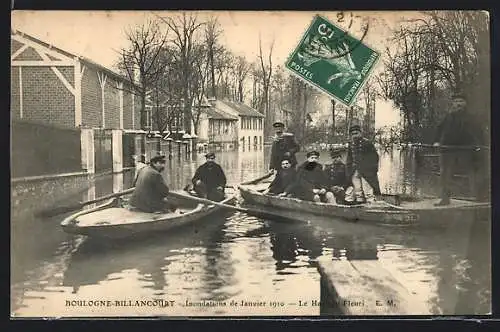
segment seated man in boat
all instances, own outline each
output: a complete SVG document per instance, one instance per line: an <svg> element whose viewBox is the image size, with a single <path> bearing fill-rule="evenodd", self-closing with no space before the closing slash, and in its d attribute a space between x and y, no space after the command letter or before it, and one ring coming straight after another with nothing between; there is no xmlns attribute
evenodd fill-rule
<svg viewBox="0 0 500 332"><path fill-rule="evenodd" d="M142 168L139 173L136 182L134 191L129 202L132 207L140 211L152 213L157 212L161 212L163 213L176 210L176 207L166 200L166 198L169 193L169 188L164 179L161 173L165 168L165 156L159 154L151 158L149 165Z"/></svg>
<svg viewBox="0 0 500 332"><path fill-rule="evenodd" d="M360 125L352 125L349 130L351 139L348 145L347 154L347 160L346 164L347 176L352 184L352 190L347 190L345 200L347 204L361 204L367 202L376 202L376 197L381 195L378 178L378 171L379 157L374 144L362 136Z"/></svg>
<svg viewBox="0 0 500 332"><path fill-rule="evenodd" d="M331 156L333 160L331 164L326 164L324 168L325 177L327 178L328 182L327 188L334 194L336 204L345 204L345 192L350 184L347 177L346 172L346 167L342 160L341 151L334 149L331 152Z"/></svg>
<svg viewBox="0 0 500 332"><path fill-rule="evenodd" d="M292 164L289 159L285 159L281 161L281 168L277 172L275 177L269 186L269 188L263 193L268 194L282 196L287 196L292 190L292 186L294 185L296 174L296 169L292 167L291 168Z"/></svg>
<svg viewBox="0 0 500 332"><path fill-rule="evenodd" d="M324 174L322 165L318 161L320 154L316 151L311 151L306 154L307 160L297 168L298 169L295 183L293 187L293 195L297 198L310 201L321 202L335 203L335 199L333 193L328 191L327 184L328 186L328 180Z"/></svg>
<svg viewBox="0 0 500 332"><path fill-rule="evenodd" d="M212 152L205 154L206 162L198 167L192 180L195 191L200 197L219 202L223 200L225 196L224 191L226 184L226 177L220 165L215 162L215 154Z"/></svg>

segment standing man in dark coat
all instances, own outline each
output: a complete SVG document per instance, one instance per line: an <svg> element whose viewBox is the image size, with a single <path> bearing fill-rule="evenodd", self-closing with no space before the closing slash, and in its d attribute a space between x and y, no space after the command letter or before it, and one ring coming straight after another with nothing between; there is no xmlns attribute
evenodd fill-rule
<svg viewBox="0 0 500 332"><path fill-rule="evenodd" d="M350 180L354 189L346 194L346 203L351 204L359 204L367 202L374 202L377 196L381 195L378 177L379 156L373 143L362 136L360 125L354 125L349 128L351 139L348 145L346 168L347 176Z"/></svg>
<svg viewBox="0 0 500 332"><path fill-rule="evenodd" d="M350 182L347 177L346 171L346 167L342 160L341 152L337 150L331 150L331 156L333 160L331 164L326 164L324 168L325 177L328 179L328 186L329 190L333 193L335 197L336 203L340 204L344 204L345 200L345 190L350 186Z"/></svg>
<svg viewBox="0 0 500 332"><path fill-rule="evenodd" d="M440 150L440 170L441 200L434 205L438 206L450 204L450 184L455 166L462 162L468 171L470 189L473 195L477 196L476 180L478 177L478 172L479 168L477 154L478 149L473 146L480 145L480 129L475 120L466 110L466 101L464 95L457 93L452 96L452 111L448 113L438 127L434 146L443 146ZM462 148L470 145L470 149Z"/></svg>
<svg viewBox="0 0 500 332"><path fill-rule="evenodd" d="M273 142L271 152L270 162L269 169L277 171L281 168L281 161L284 159L288 159L291 163L291 167L295 168L297 164L297 160L295 154L299 151L300 147L297 143L293 134L284 132L284 124L281 122L275 122L273 126L275 130L275 135L273 138Z"/></svg>
<svg viewBox="0 0 500 332"><path fill-rule="evenodd" d="M298 198L309 201L335 203L333 193L328 191L328 180L324 174L322 165L318 161L320 154L316 151L311 151L307 153L307 160L298 167L296 181L293 190L293 195Z"/></svg>
<svg viewBox="0 0 500 332"><path fill-rule="evenodd" d="M192 180L196 193L201 197L218 202L223 200L225 196L224 193L224 189L226 185L226 177L220 165L215 162L215 154L212 152L205 154L206 162L198 167Z"/></svg>
<svg viewBox="0 0 500 332"><path fill-rule="evenodd" d="M151 159L149 164L141 169L138 174L135 184L135 188L129 203L132 207L144 212L154 213L155 212L159 212L164 213L169 211L175 210L174 206L164 199L169 193L169 189L161 173L165 168L165 155L157 155Z"/></svg>
<svg viewBox="0 0 500 332"><path fill-rule="evenodd" d="M282 196L287 196L291 191L296 179L296 172L295 168L291 167L291 163L288 159L284 159L281 163L281 167L278 171L270 185L268 189L265 193Z"/></svg>

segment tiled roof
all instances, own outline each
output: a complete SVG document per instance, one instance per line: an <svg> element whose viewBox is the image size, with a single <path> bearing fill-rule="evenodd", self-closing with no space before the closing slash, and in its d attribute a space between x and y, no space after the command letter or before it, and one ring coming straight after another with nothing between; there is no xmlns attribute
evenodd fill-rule
<svg viewBox="0 0 500 332"><path fill-rule="evenodd" d="M264 117L264 115L260 113L256 110L249 106L239 102L229 101L226 100L222 101L223 100L218 100L218 102L224 103L224 104L238 112L241 115L245 116L260 117Z"/></svg>
<svg viewBox="0 0 500 332"><path fill-rule="evenodd" d="M234 120L238 120L237 118L227 113L217 109L213 107L211 107L204 110L204 111L210 119L223 119Z"/></svg>

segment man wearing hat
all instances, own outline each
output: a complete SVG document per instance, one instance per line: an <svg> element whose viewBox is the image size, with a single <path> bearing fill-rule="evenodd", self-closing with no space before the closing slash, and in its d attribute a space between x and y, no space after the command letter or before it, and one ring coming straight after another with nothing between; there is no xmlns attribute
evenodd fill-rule
<svg viewBox="0 0 500 332"><path fill-rule="evenodd" d="M307 160L299 166L297 172L297 179L293 188L293 195L300 199L311 201L319 202L321 201L331 203L336 203L332 192L329 192L327 187L328 181L324 174L322 165L318 161L320 153L316 151L311 151L306 154Z"/></svg>
<svg viewBox="0 0 500 332"><path fill-rule="evenodd" d="M299 150L299 146L295 140L294 134L290 133L284 132L284 124L281 122L276 122L272 125L275 130L275 136L273 136L273 142L271 152L270 162L269 169L277 171L281 168L281 161L285 159L290 160L292 168L295 168L297 164L297 160L295 155Z"/></svg>
<svg viewBox="0 0 500 332"><path fill-rule="evenodd" d="M135 188L129 203L132 207L141 211L150 213L157 212L161 212L163 213L174 210L176 208L165 199L169 193L169 189L161 173L165 168L165 155L158 154L150 159L150 163L141 169L139 173L135 184Z"/></svg>
<svg viewBox="0 0 500 332"><path fill-rule="evenodd" d="M347 191L345 201L349 204L358 204L375 201L375 196L381 195L378 178L378 171L379 157L374 144L362 136L360 125L352 125L349 129L351 140L348 145L346 167L348 179L351 181L353 190Z"/></svg>
<svg viewBox="0 0 500 332"><path fill-rule="evenodd" d="M345 191L350 184L346 174L346 167L342 160L341 152L340 150L332 149L330 154L333 160L331 164L326 164L324 168L325 177L328 179L328 184L327 186L332 193L333 193L335 197L336 203L340 204L344 204L345 196Z"/></svg>
<svg viewBox="0 0 500 332"><path fill-rule="evenodd" d="M476 187L476 180L478 177L479 164L478 151L473 147L481 143L480 135L481 131L476 121L466 110L466 101L464 95L460 93L455 93L452 97L452 110L445 117L438 127L436 133L435 146L445 146L440 149L440 170L441 200L434 205L440 206L450 204L450 184L455 166L459 164L465 165L464 169L468 170L470 188L471 192L475 197L478 193ZM471 146L471 150L465 149L459 149L463 146ZM452 148L457 146L457 149Z"/></svg>
<svg viewBox="0 0 500 332"><path fill-rule="evenodd" d="M194 189L199 196L214 201L222 201L224 198L224 189L226 185L226 177L220 165L215 162L215 154L212 152L205 154L206 162L198 167L192 180L194 187Z"/></svg>

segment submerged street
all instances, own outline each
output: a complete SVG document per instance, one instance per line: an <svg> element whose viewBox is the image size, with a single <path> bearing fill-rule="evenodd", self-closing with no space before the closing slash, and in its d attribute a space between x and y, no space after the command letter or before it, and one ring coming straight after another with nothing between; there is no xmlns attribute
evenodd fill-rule
<svg viewBox="0 0 500 332"><path fill-rule="evenodd" d="M332 220L288 224L249 216L243 213L229 211L216 214L193 226L135 241L103 242L64 233L58 225L66 215L40 220L28 216L12 221L11 310L14 316L94 316L110 315L121 316L149 315L153 316L240 315L320 315L320 306L310 304L320 300L320 278L316 261L321 257L340 257L350 260L376 259L419 300L424 302L431 314L485 314L490 312L491 268L489 223L456 223L445 229L427 229L381 226ZM412 150L380 151L380 185L383 193L437 193L436 178L419 171ZM231 185L258 177L267 171L269 150L218 152L216 160L223 168ZM123 190L131 186L134 171L97 179L92 187L78 194L59 198L62 205ZM167 163L164 176L172 189L180 189L189 183L197 165L205 161L200 153L195 160L172 160ZM321 163L329 162L328 153L322 152ZM302 307L298 301L309 301L310 305ZM299 162L304 161L304 153L298 153Z"/></svg>

